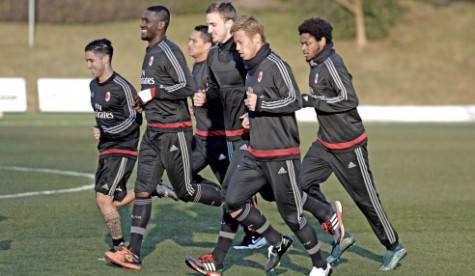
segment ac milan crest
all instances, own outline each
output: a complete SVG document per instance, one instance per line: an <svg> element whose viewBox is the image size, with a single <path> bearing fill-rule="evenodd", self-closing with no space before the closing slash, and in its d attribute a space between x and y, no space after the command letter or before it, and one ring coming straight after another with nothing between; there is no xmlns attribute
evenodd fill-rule
<svg viewBox="0 0 475 276"><path fill-rule="evenodd" d="M108 102L109 102L111 98L111 94L110 91L107 91L105 94L105 101Z"/></svg>
<svg viewBox="0 0 475 276"><path fill-rule="evenodd" d="M263 77L263 73L261 70L258 75L258 77L257 81L260 83Z"/></svg>
<svg viewBox="0 0 475 276"><path fill-rule="evenodd" d="M317 84L318 83L318 79L319 75L317 72L315 75L314 82L314 84Z"/></svg>
<svg viewBox="0 0 475 276"><path fill-rule="evenodd" d="M154 56L150 56L148 63L149 66L152 66L154 62Z"/></svg>

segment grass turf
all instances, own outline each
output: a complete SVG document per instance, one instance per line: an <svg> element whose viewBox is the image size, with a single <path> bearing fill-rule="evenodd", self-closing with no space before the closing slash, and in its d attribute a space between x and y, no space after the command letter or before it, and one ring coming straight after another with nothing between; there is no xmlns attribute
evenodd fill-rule
<svg viewBox="0 0 475 276"><path fill-rule="evenodd" d="M390 275L470 275L475 268L472 262L471 245L475 238L472 211L475 206L473 180L475 176L473 169L475 130L475 124L368 124L370 164L384 206L409 253L400 266ZM211 250L216 239L216 228L219 223L220 209L203 206L154 199L152 218L148 227L143 250L145 259L142 271L138 273L109 266L97 259L108 249L109 238L94 202L94 194L92 190L75 193L0 200L0 275L138 275L195 275L183 264L184 257L188 255L198 256ZM96 165L95 143L90 132L92 114L32 114L16 115L8 114L0 123L0 166L16 166L65 170L93 173ZM378 242L362 215L335 178L331 178L323 187L329 199L343 201L345 226L357 238L357 245L345 253L342 263L334 269L335 275L384 275L378 270L384 249ZM18 172L0 169L0 195L20 192L67 188L91 183L88 178ZM231 251L225 266L225 275L264 275L265 249L254 252ZM300 275L308 273L311 264L302 246L297 242L276 272L282 275ZM291 233L279 217L273 204L260 200L260 207L276 228L286 233ZM300 124L303 153L307 150L315 135L316 124ZM324 253L328 254L330 238L320 231L314 220L310 219L319 231ZM129 227L130 208L122 210L126 238ZM133 176L128 186L133 187Z"/></svg>

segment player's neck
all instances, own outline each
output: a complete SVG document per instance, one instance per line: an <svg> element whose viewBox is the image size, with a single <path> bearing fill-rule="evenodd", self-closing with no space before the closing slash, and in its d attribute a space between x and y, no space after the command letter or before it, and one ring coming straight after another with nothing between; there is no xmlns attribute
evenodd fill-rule
<svg viewBox="0 0 475 276"><path fill-rule="evenodd" d="M159 43L165 36L165 34L161 34L154 37L154 38L148 41L148 46L149 48Z"/></svg>
<svg viewBox="0 0 475 276"><path fill-rule="evenodd" d="M103 83L107 81L113 74L114 71L113 71L112 67L106 67L103 73L98 77L98 81L99 83Z"/></svg>
<svg viewBox="0 0 475 276"><path fill-rule="evenodd" d="M206 59L207 61L208 53L205 53L199 56L194 58L195 63L200 63L205 61Z"/></svg>

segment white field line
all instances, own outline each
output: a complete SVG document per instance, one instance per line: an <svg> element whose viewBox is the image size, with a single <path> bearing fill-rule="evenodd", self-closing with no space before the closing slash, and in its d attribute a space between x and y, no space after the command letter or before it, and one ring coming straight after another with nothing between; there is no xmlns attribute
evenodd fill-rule
<svg viewBox="0 0 475 276"><path fill-rule="evenodd" d="M59 170L39 168L34 168L11 166L0 166L0 170L7 170L25 172L36 172L41 173L62 175L78 177L84 177L93 180L95 176L93 174L77 172L73 171ZM84 185L78 187L65 189L51 190L32 192L19 193L15 194L0 195L0 199L16 198L23 197L27 197L41 195L46 195L77 192L92 189L95 184L88 184Z"/></svg>

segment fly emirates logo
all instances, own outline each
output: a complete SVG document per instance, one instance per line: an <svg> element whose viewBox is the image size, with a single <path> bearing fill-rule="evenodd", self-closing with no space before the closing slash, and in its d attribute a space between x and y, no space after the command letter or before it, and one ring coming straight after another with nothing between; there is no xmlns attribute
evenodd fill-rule
<svg viewBox="0 0 475 276"><path fill-rule="evenodd" d="M145 72L146 71L142 70L141 77L141 85L154 85L155 83L154 78L150 77L145 77Z"/></svg>

